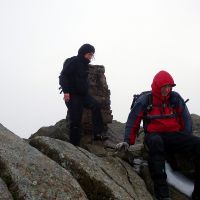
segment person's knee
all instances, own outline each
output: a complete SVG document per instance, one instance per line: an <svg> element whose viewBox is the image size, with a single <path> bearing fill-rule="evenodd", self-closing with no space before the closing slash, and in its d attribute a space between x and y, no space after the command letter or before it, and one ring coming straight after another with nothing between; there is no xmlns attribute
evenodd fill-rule
<svg viewBox="0 0 200 200"><path fill-rule="evenodd" d="M200 157L200 144L199 144L195 146L195 150L197 155Z"/></svg>
<svg viewBox="0 0 200 200"><path fill-rule="evenodd" d="M147 149L150 154L159 153L163 152L164 150L164 144L162 138L159 134L154 134L147 136L147 138L145 139L145 143L147 147Z"/></svg>
<svg viewBox="0 0 200 200"><path fill-rule="evenodd" d="M148 147L152 147L159 144L162 145L163 143L162 137L160 135L156 134L151 134L148 136L147 137L145 141L145 143L146 143Z"/></svg>
<svg viewBox="0 0 200 200"><path fill-rule="evenodd" d="M194 138L195 138L193 141L192 145L191 143L192 147L192 155L195 157L200 158L200 138L199 138L195 136Z"/></svg>

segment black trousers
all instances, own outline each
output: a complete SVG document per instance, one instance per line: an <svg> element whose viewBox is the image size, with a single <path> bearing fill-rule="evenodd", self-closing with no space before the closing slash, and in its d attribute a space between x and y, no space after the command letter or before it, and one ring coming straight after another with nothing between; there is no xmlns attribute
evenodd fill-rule
<svg viewBox="0 0 200 200"><path fill-rule="evenodd" d="M94 138L97 134L101 134L101 133L103 130L104 126L101 113L101 107L99 103L92 97L89 95L83 96L77 95L73 95L73 93L70 97L70 101L65 103L68 109L70 125L70 142L75 145L79 145L80 144L81 132L81 123L83 111L83 108L86 108L91 109L92 113L93 134L94 136Z"/></svg>
<svg viewBox="0 0 200 200"><path fill-rule="evenodd" d="M174 133L158 133L146 134L145 138L144 139L144 143L146 146L149 153L149 161L148 159L150 173L151 173L152 180L154 181L154 189L155 193L159 196L164 197L168 196L168 192L169 193L167 184L166 180L167 176L165 170L165 163L166 155L168 154L173 155L174 153L183 154L191 154L194 159L195 169L195 183L194 192L198 194L200 198L200 138L192 135L181 133L176 133L178 132Z"/></svg>

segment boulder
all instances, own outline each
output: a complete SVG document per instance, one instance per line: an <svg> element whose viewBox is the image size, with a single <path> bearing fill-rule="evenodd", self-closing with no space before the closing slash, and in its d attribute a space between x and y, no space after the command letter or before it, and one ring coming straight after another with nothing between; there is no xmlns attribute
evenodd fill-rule
<svg viewBox="0 0 200 200"><path fill-rule="evenodd" d="M199 116L195 114L191 114L191 116L193 124L193 131L194 135L200 136L200 116Z"/></svg>
<svg viewBox="0 0 200 200"><path fill-rule="evenodd" d="M36 136L44 136L51 137L57 139L59 139L65 141L69 141L69 134L68 134L69 132L68 131L64 131L55 125L55 126L44 127L40 128L37 132L29 137L29 139L31 139Z"/></svg>
<svg viewBox="0 0 200 200"><path fill-rule="evenodd" d="M138 200L152 200L152 197L146 189L146 187L143 181L132 168L129 164L116 157L99 157L85 150L80 147L76 147L69 143L54 139L46 137L36 137L32 139L29 143L58 163L63 167L71 172L83 188L89 199L96 200L100 199L131 200L133 199Z"/></svg>
<svg viewBox="0 0 200 200"><path fill-rule="evenodd" d="M105 70L104 66L100 65L89 65L89 72L88 76L89 84L89 94L100 103L101 107L101 111L104 124L106 130L107 124L112 123L112 119L113 119L110 103L110 91L108 88L108 87L105 75ZM87 109L84 109L82 118L82 122L83 130L84 134L88 134L91 135L92 133L92 119L91 110Z"/></svg>
<svg viewBox="0 0 200 200"><path fill-rule="evenodd" d="M113 120L113 122L107 125L107 135L109 136L108 140L104 141L93 141L93 139L92 134L84 133L82 133L80 146L97 155L107 155L109 151L113 149L116 145L118 143L122 141L123 141L123 137L125 125L126 124ZM37 136L45 136L65 141L69 141L69 130L68 126L69 122L68 117L67 120L63 119L57 122L54 126L44 127L40 128L37 132L29 137L29 139L31 139Z"/></svg>
<svg viewBox="0 0 200 200"><path fill-rule="evenodd" d="M72 199L70 200L78 199L83 200L87 198L84 192L78 183L73 177L67 170L63 168L55 162L44 155L39 151L28 144L22 139L17 136L7 129L0 124L0 169L0 176L7 185L8 189L12 195L13 199L34 200L57 200Z"/></svg>
<svg viewBox="0 0 200 200"><path fill-rule="evenodd" d="M13 200L13 198L7 187L7 186L4 181L0 178L0 199L5 200Z"/></svg>

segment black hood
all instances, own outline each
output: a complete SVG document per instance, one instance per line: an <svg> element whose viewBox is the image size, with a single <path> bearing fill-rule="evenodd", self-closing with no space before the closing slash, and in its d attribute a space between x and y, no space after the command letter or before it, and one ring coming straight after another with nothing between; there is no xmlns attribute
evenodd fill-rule
<svg viewBox="0 0 200 200"><path fill-rule="evenodd" d="M95 49L94 46L93 46L89 44L85 44L83 45L79 48L78 53L79 56L83 56L87 53L95 53Z"/></svg>

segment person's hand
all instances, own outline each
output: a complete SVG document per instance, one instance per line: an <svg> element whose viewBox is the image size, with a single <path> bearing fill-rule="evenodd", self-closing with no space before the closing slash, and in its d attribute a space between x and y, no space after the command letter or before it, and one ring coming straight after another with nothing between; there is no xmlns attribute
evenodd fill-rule
<svg viewBox="0 0 200 200"><path fill-rule="evenodd" d="M70 99L70 94L68 93L64 93L64 98L63 96L64 101L68 102Z"/></svg>
<svg viewBox="0 0 200 200"><path fill-rule="evenodd" d="M119 151L123 149L126 151L128 150L129 146L130 145L126 142L120 142L122 143L118 143L115 148L118 152Z"/></svg>

